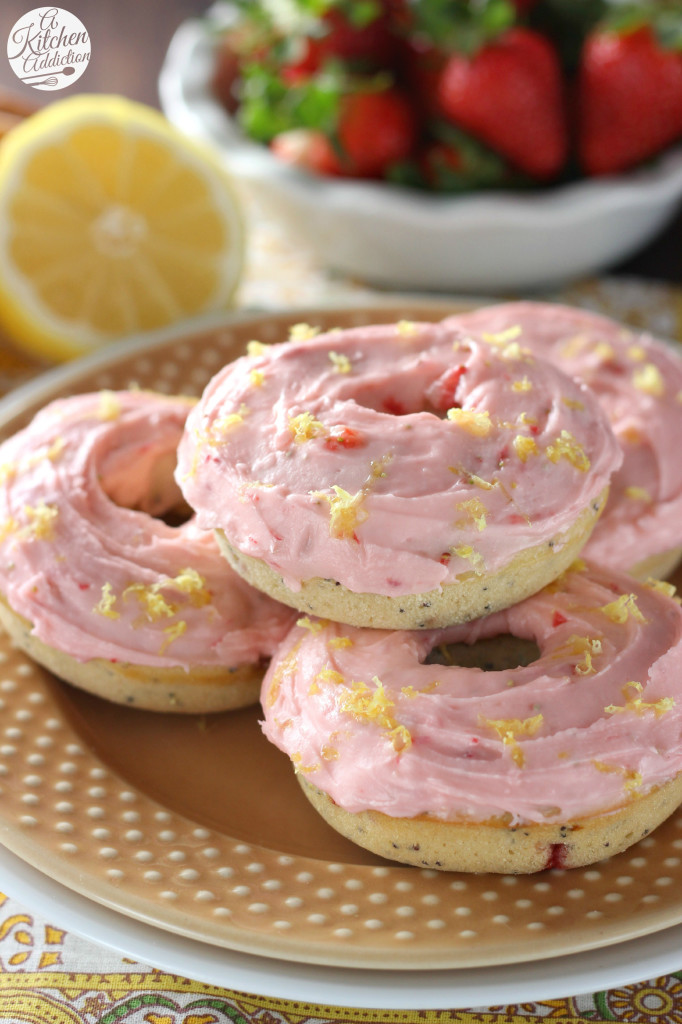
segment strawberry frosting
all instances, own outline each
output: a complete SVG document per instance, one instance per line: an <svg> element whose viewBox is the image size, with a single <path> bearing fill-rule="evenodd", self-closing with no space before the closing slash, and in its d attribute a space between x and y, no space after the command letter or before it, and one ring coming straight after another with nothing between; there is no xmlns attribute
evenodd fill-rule
<svg viewBox="0 0 682 1024"><path fill-rule="evenodd" d="M0 444L0 588L11 608L33 624L33 633L46 643L81 661L98 658L157 667L212 665L234 666L256 662L271 655L293 621L291 612L251 588L227 567L212 536L200 530L193 518L174 527L159 517L177 509L182 499L173 478L177 448L192 401L144 392L102 392L57 400L38 413L29 426Z"/></svg>
<svg viewBox="0 0 682 1024"><path fill-rule="evenodd" d="M519 551L559 537L601 493L622 457L602 409L588 390L519 346L510 333L488 341L471 339L454 325L405 322L335 331L268 347L259 345L214 376L190 416L179 451L176 478L203 529L222 528L228 541L243 553L264 560L295 591L304 579L333 578L352 591L391 595L427 592L459 578L499 570Z"/></svg>
<svg viewBox="0 0 682 1024"><path fill-rule="evenodd" d="M369 809L394 817L413 817L422 813L444 820L564 823L615 809L682 772L682 612L668 584L645 584L578 562L561 580L519 604L471 623L431 632L362 630L316 619L300 619L271 664L261 690L264 735L290 757L296 769L349 813ZM430 652L503 634L534 640L540 657L524 667L496 671L427 662Z"/></svg>
<svg viewBox="0 0 682 1024"><path fill-rule="evenodd" d="M607 414L623 452L623 463L612 479L609 502L584 551L591 559L626 570L648 557L682 545L682 463L678 448L682 430L682 357L679 351L647 334L627 328L606 317L587 311L550 303L518 302L487 307L448 319L448 323L476 336L519 328L519 343L586 383L597 396Z"/></svg>

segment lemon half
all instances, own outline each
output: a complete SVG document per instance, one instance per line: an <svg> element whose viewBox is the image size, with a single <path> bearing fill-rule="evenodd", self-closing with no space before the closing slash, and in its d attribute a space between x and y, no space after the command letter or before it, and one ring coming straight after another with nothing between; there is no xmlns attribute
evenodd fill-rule
<svg viewBox="0 0 682 1024"><path fill-rule="evenodd" d="M228 174L213 154L186 138L153 109L117 96L81 95L49 105L14 128L0 145L0 322L19 349L54 361L81 355L131 333L144 332L230 306L242 272L245 234L239 202Z"/></svg>

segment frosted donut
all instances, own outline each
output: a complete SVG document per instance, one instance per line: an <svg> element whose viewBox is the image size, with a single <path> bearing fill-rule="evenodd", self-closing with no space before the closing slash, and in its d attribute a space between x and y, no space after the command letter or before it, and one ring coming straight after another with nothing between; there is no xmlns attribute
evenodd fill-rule
<svg viewBox="0 0 682 1024"><path fill-rule="evenodd" d="M292 631L265 675L262 697L265 736L291 758L305 794L332 826L362 847L400 862L444 870L528 873L551 867L577 867L618 853L650 832L682 802L682 613L669 584L646 584L593 567L570 570L559 581L518 605L471 623L431 632L360 630L316 619L303 619ZM431 652L442 650L453 659L451 644L508 635L536 642L540 655L529 664L493 670L427 662Z"/></svg>
<svg viewBox="0 0 682 1024"><path fill-rule="evenodd" d="M236 707L256 702L266 662L292 622L292 612L252 589L226 566L212 535L200 531L193 520L170 526L160 517L176 508L182 499L173 479L177 447L191 401L143 392L104 392L57 400L38 413L31 424L0 445L0 619L18 646L62 679L111 700L154 710L203 712Z"/></svg>
<svg viewBox="0 0 682 1024"><path fill-rule="evenodd" d="M604 503L609 477L622 458L601 408L588 390L512 343L501 347L469 339L456 329L436 324L399 323L338 331L260 349L224 368L209 384L189 418L179 451L176 477L202 528L217 530L221 547L235 569L254 585L297 609L359 626L427 628L476 617L528 596L564 570L585 542Z"/></svg>
<svg viewBox="0 0 682 1024"><path fill-rule="evenodd" d="M608 504L584 551L588 557L603 564L630 570L640 577L667 575L682 556L682 461L679 456L679 440L682 435L682 357L673 347L593 312L547 303L519 302L488 307L449 319L448 323L474 333L500 333L507 338L516 328L519 343L587 383L604 407L625 456L621 467L612 479Z"/></svg>

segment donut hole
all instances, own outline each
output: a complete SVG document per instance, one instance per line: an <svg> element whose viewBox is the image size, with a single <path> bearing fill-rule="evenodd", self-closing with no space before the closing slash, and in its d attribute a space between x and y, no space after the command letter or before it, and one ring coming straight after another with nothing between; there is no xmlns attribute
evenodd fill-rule
<svg viewBox="0 0 682 1024"><path fill-rule="evenodd" d="M425 664L435 664L479 669L483 671L507 671L526 666L538 660L541 651L535 641L510 634L501 634L490 638L480 639L471 644L463 643L444 644L434 648L425 660Z"/></svg>
<svg viewBox="0 0 682 1024"><path fill-rule="evenodd" d="M160 454L138 451L136 461L130 462L129 452L124 460L110 458L100 477L100 484L107 497L117 506L144 513L173 527L180 526L192 517L193 511L185 500L174 478L177 458L174 448Z"/></svg>
<svg viewBox="0 0 682 1024"><path fill-rule="evenodd" d="M428 413L442 419L446 417L449 409L462 406L457 393L467 367L455 365L435 379L425 379L420 374L404 375L378 383L373 380L364 385L360 381L355 384L352 398L358 405L386 414L397 416L405 416L420 413Z"/></svg>

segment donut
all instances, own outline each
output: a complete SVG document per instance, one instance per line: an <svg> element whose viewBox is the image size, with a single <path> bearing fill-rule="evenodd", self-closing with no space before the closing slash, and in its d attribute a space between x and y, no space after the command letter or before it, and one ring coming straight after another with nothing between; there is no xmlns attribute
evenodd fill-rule
<svg viewBox="0 0 682 1024"><path fill-rule="evenodd" d="M202 528L216 530L221 549L237 572L255 586L300 611L353 624L381 628L432 628L490 613L536 591L567 568L585 542L605 502L609 478L622 457L602 409L587 389L512 342L502 346L471 340L455 328L431 323L401 323L340 330L253 350L217 373L190 414L179 450L176 479Z"/></svg>
<svg viewBox="0 0 682 1024"><path fill-rule="evenodd" d="M608 504L585 549L586 558L629 571L640 577L668 575L682 557L682 464L677 447L682 430L682 357L671 346L595 313L552 303L515 302L491 306L450 318L447 323L478 335L482 333L508 335L516 330L520 344L587 383L604 407L623 452L623 463L612 479Z"/></svg>
<svg viewBox="0 0 682 1024"><path fill-rule="evenodd" d="M292 612L251 588L225 564L212 535L200 530L193 519L173 523L182 499L173 478L177 447L192 400L134 391L85 394L54 401L38 413L29 425L0 445L0 620L17 645L58 677L109 700L157 711L205 712L243 706L257 701L265 663L294 621Z"/></svg>
<svg viewBox="0 0 682 1024"><path fill-rule="evenodd" d="M660 824L682 801L682 613L671 584L638 581L579 561L556 582L517 605L470 623L425 632L358 629L304 616L285 640L262 682L263 734L289 756L306 796L332 827L359 845L386 858L422 867L469 872L531 873L550 867L581 867L624 850ZM520 639L537 647L529 660L516 657L492 666L468 667L452 645L463 644L476 666L488 661L487 645L496 637Z"/></svg>

